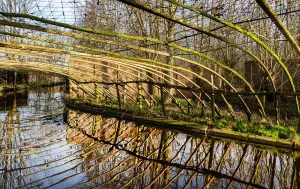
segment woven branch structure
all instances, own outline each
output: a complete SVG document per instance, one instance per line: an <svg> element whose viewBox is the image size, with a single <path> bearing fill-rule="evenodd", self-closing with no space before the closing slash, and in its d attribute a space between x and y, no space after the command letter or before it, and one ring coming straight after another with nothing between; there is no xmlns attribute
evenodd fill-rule
<svg viewBox="0 0 300 189"><path fill-rule="evenodd" d="M300 117L300 109L298 99L300 88L299 83L299 21L290 25L291 20L299 18L299 1L282 1L284 6L286 2L289 9L285 10L276 3L267 0L259 1L243 0L231 2L215 1L215 4L198 5L196 1L185 2L173 0L146 2L138 0L119 0L117 1L104 1L100 3L91 1L81 6L85 9L79 17L80 6L76 6L78 2L73 3L74 15L71 16L66 8L56 10L62 13L54 18L54 12L55 5L40 3L32 4L37 13L30 13L19 8L13 9L13 3L9 0L7 5L12 9L2 8L0 14L0 68L8 70L44 72L65 77L71 81L71 93L75 91L77 97L81 95L97 98L101 96L111 99L115 99L124 104L132 102L137 103L142 106L143 101L151 107L151 102L156 102L155 97L166 94L184 113L184 109L177 100L178 97L185 99L189 106L193 106L189 99L194 98L201 103L203 107L212 107L218 115L222 115L221 105L214 101L213 92L220 95L226 110L234 117L236 116L231 101L226 98L228 94L235 94L248 118L251 119L252 111L257 111L262 117L266 117L265 103L261 96L266 95L280 96L287 95L294 97L295 111ZM93 25L88 22L89 16L93 15L102 22L101 17L91 10L102 10L103 14L110 14L109 10L103 11L107 7L116 5L114 11L123 15L117 23L122 26L110 30L106 28L96 27L97 22L90 21ZM163 37L151 33L160 29L150 26L153 22L165 24ZM53 18L41 10L43 6L47 11L50 7ZM145 30L134 32L133 23ZM264 81L264 89L257 87L258 80ZM62 8L70 2L59 1ZM249 3L248 13L241 12L248 7L244 3ZM67 15L76 21L67 22ZM273 106L278 118L278 106ZM247 15L244 21L238 18ZM262 73L256 78L255 72ZM251 72L251 76L247 78L247 72ZM245 95L254 97L249 100ZM251 63L251 70L246 65Z"/></svg>

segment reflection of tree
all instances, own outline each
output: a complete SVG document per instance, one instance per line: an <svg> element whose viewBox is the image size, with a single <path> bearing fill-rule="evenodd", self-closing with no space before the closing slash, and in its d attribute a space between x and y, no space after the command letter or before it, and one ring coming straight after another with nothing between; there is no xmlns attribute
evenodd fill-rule
<svg viewBox="0 0 300 189"><path fill-rule="evenodd" d="M15 188L22 185L27 182L28 176L32 173L31 166L35 167L35 171L39 170L45 163L40 161L49 156L44 154L51 145L56 142L57 138L61 135L61 131L57 131L59 127L49 128L48 124L41 124L46 120L53 117L52 113L57 111L59 107L63 103L53 102L57 99L52 98L55 95L50 93L38 96L34 93L14 93L5 94L5 95L1 97L2 103L4 100L5 104L4 109L0 110L0 188ZM31 106L36 102L40 106ZM52 106L52 108L47 108L47 106Z"/></svg>
<svg viewBox="0 0 300 189"><path fill-rule="evenodd" d="M294 185L292 185L293 188L297 188L297 186L300 187L300 157L298 156L295 161L294 167L295 173L294 172L296 179L295 178L296 182Z"/></svg>
<svg viewBox="0 0 300 189"><path fill-rule="evenodd" d="M61 140L62 144L57 146L57 142L51 142L47 140L44 144L38 142L41 148L36 151L21 153L25 158L31 153L31 159L23 158L23 165L20 171L12 169L9 173L0 173L0 185L15 182L14 186L30 188L46 188L50 187L57 188L89 188L93 187L100 188L272 188L297 188L299 184L299 158L279 151L275 153L265 150L261 150L251 145L236 144L232 141L221 141L204 138L197 138L183 134L165 130L161 130L116 119L81 113L70 110L67 130L65 140ZM61 131L52 127L56 132L51 140L55 140ZM13 159L6 159L7 164L13 165ZM50 149L51 155L46 153ZM20 175L13 178L12 175Z"/></svg>
<svg viewBox="0 0 300 189"><path fill-rule="evenodd" d="M165 130L161 131L156 129L144 126L138 126L132 129L134 126L124 121L114 121L114 126L106 124L110 129L105 130L109 133L112 133L109 138L100 136L108 133L99 132L95 135L91 135L89 129L78 125L73 125L74 120L69 120L70 127L85 135L82 135L107 146L107 150L100 153L112 153L111 149L113 148L118 156L112 156L114 160L98 163L99 169L94 170L94 177L81 184L77 185L78 188L89 187L102 187L117 188L121 187L138 188L168 188L172 187L179 188L218 188L222 186L226 188L265 188L272 187L277 183L271 178L280 178L282 174L287 178L292 178L292 172L289 172L289 167L285 162L289 160L277 158L279 153L271 153L267 151L258 150L252 146L248 145L240 145L230 142L226 142L214 141L206 139L201 140L184 135ZM290 186L288 182L278 179L281 189ZM107 170L103 170L104 164L113 163L113 168ZM279 161L283 171L274 171L277 169L275 165L275 161ZM87 114L78 114L77 119L84 118L87 122ZM102 117L103 122L110 122L115 119ZM135 130L136 134L132 135Z"/></svg>
<svg viewBox="0 0 300 189"><path fill-rule="evenodd" d="M20 113L17 108L17 104L16 93L13 93L12 105L11 110L7 112L7 115L3 127L2 132L2 136L3 136L7 137L5 141L1 143L3 148L7 155L4 156L3 165L2 165L5 171L6 170L3 175L4 181L5 181L12 177L12 175L8 171L14 169L14 161L15 157L18 153L14 146L20 146L22 142L20 134L21 134L20 117ZM20 164L23 164L23 156L21 155L17 158L19 158ZM8 184L7 186L5 187L10 188ZM6 182L7 184L10 182ZM13 155L8 155L11 154Z"/></svg>

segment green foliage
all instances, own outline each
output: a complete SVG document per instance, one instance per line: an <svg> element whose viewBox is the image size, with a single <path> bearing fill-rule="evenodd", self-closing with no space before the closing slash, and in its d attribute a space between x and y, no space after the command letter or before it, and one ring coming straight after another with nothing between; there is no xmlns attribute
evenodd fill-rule
<svg viewBox="0 0 300 189"><path fill-rule="evenodd" d="M267 129L269 128L265 128L258 131L260 132L259 134L267 136L270 136L276 138L280 138L284 139L293 138L297 136L295 128L291 126L286 126L282 125L278 124L280 125L275 125L274 127Z"/></svg>
<svg viewBox="0 0 300 189"><path fill-rule="evenodd" d="M279 124L274 126L272 126L268 123L252 122L241 121L226 119L217 119L214 124L213 122L213 127L219 129L231 129L231 130L244 133L257 135L270 137L278 139L278 138L283 139L296 139L300 138L298 134L296 132L296 126Z"/></svg>
<svg viewBox="0 0 300 189"><path fill-rule="evenodd" d="M213 126L216 128L220 129L225 128L227 128L229 125L229 121L225 119L219 119L218 121L217 119Z"/></svg>
<svg viewBox="0 0 300 189"><path fill-rule="evenodd" d="M248 124L244 122L237 122L232 129L235 131L244 132L242 133L247 133L248 128Z"/></svg>

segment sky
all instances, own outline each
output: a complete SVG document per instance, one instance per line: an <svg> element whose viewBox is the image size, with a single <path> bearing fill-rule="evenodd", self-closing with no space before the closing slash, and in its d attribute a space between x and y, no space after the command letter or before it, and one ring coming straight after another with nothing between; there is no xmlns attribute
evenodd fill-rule
<svg viewBox="0 0 300 189"><path fill-rule="evenodd" d="M84 14L84 10L85 4L87 0L37 0L37 1L33 3L33 8L31 12L32 15L45 18L56 21L61 22L72 24L76 23L80 17L80 15Z"/></svg>

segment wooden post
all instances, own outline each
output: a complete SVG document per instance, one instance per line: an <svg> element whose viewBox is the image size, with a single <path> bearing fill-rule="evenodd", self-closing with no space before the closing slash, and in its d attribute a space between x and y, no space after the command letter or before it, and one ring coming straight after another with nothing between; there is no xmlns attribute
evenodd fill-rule
<svg viewBox="0 0 300 189"><path fill-rule="evenodd" d="M95 97L95 103L98 104L99 102L99 94L98 90L97 83L94 83ZM96 65L94 65L94 75L96 78Z"/></svg>
<svg viewBox="0 0 300 189"><path fill-rule="evenodd" d="M211 145L209 149L209 154L210 154L208 162L208 169L210 170L212 167L213 159L214 155L214 151L215 141L212 141Z"/></svg>
<svg viewBox="0 0 300 189"><path fill-rule="evenodd" d="M205 116L204 115L204 105L202 103L201 110L201 117Z"/></svg>
<svg viewBox="0 0 300 189"><path fill-rule="evenodd" d="M14 77L13 84L14 90L16 88L17 80L17 73L18 72L14 71Z"/></svg>
<svg viewBox="0 0 300 189"><path fill-rule="evenodd" d="M265 108L266 95L264 95L266 94L262 95L262 103L264 110ZM267 91L262 91L265 93Z"/></svg>
<svg viewBox="0 0 300 189"><path fill-rule="evenodd" d="M276 117L276 124L279 124L279 115L278 102L277 95L275 91L273 95L275 108L276 113L275 111L276 115L275 114Z"/></svg>
<svg viewBox="0 0 300 189"><path fill-rule="evenodd" d="M126 83L123 88L123 103L126 104L126 94L127 92Z"/></svg>
<svg viewBox="0 0 300 189"><path fill-rule="evenodd" d="M118 98L119 110L121 110L122 106L121 105L121 101L119 89L119 84L116 84L117 98Z"/></svg>
<svg viewBox="0 0 300 189"><path fill-rule="evenodd" d="M213 86L211 88L211 109L212 117L212 121L215 122L215 96ZM214 79L212 74L211 77L211 83L214 84Z"/></svg>
<svg viewBox="0 0 300 189"><path fill-rule="evenodd" d="M299 135L300 131L300 118L299 116L298 127L297 132Z"/></svg>
<svg viewBox="0 0 300 189"><path fill-rule="evenodd" d="M165 109L164 100L164 96L163 87L161 84L160 86L161 99L162 111L164 116L166 116Z"/></svg>
<svg viewBox="0 0 300 189"><path fill-rule="evenodd" d="M211 105L212 117L212 121L215 122L215 105L214 107L215 103L215 96L213 88L211 90Z"/></svg>
<svg viewBox="0 0 300 189"><path fill-rule="evenodd" d="M69 78L65 78L65 92L68 94L70 94L70 82Z"/></svg>
<svg viewBox="0 0 300 189"><path fill-rule="evenodd" d="M95 102L98 104L100 100L99 91L98 87L96 83L94 83L95 91Z"/></svg>
<svg viewBox="0 0 300 189"><path fill-rule="evenodd" d="M138 88L138 97L137 98L139 110L140 112L142 109L142 83L141 82L137 82Z"/></svg>
<svg viewBox="0 0 300 189"><path fill-rule="evenodd" d="M150 101L150 107L151 109L153 105L153 101L150 97L149 103Z"/></svg>
<svg viewBox="0 0 300 189"><path fill-rule="evenodd" d="M204 115L204 104L205 103L201 103L201 117L205 116ZM202 97L202 93L200 93L200 99ZM203 101L204 102L204 98Z"/></svg>

